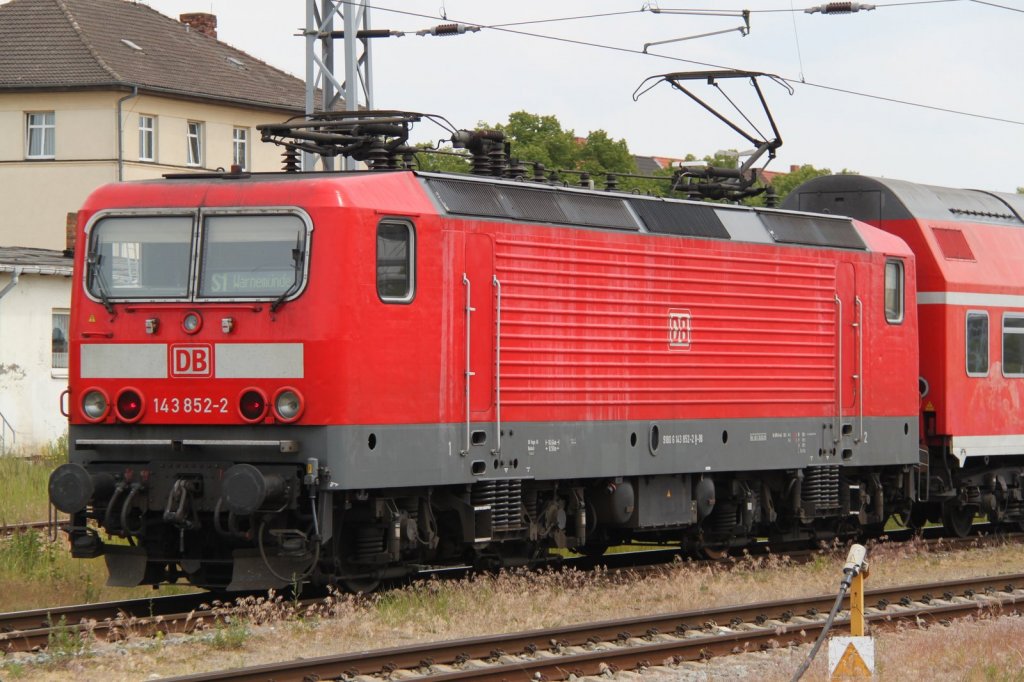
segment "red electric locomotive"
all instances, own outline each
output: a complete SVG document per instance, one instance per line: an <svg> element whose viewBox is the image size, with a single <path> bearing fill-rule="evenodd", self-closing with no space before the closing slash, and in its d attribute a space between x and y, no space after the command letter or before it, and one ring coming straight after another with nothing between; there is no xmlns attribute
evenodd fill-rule
<svg viewBox="0 0 1024 682"><path fill-rule="evenodd" d="M991 520L1024 523L1024 424L1020 409L1024 401L1024 281L1021 271L1024 242L1024 198L1020 195L938 187L852 175L821 177L803 184L787 197L786 208L849 215L873 224L905 240L916 255L918 265L921 375L920 382L922 430L929 453L929 473L912 521L939 520L959 535L967 534L975 514L988 515Z"/></svg>
<svg viewBox="0 0 1024 682"><path fill-rule="evenodd" d="M110 185L93 192L81 211L71 329L70 462L53 473L50 488L52 503L72 516L72 550L76 556L106 555L113 584L161 583L183 577L200 586L234 589L279 586L295 581L339 582L357 590L425 564L522 563L560 546L590 553L633 539L685 543L714 552L763 536L810 539L879 531L892 512L910 510L918 482L917 316L914 257L900 238L847 218L665 199L501 179L395 170L378 144L371 159L382 171L253 175L229 173ZM130 543L106 543L96 527Z"/></svg>

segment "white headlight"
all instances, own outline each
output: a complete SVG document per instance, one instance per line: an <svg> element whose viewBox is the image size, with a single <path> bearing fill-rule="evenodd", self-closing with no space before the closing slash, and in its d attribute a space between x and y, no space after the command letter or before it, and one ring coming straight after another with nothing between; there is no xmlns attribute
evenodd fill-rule
<svg viewBox="0 0 1024 682"><path fill-rule="evenodd" d="M108 403L106 398L102 392L97 390L93 390L86 393L82 400L82 409L87 418L94 420L100 419L106 414L108 407Z"/></svg>
<svg viewBox="0 0 1024 682"><path fill-rule="evenodd" d="M301 399L297 393L291 390L285 389L280 392L276 397L275 402L275 410L280 418L287 421L295 419L300 414L302 407Z"/></svg>

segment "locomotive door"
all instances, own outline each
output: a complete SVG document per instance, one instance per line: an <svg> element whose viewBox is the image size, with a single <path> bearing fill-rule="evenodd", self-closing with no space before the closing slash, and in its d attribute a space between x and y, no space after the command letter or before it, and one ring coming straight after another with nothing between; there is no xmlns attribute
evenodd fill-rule
<svg viewBox="0 0 1024 682"><path fill-rule="evenodd" d="M862 390L862 375L860 345L862 336L861 325L862 307L856 292L856 273L853 263L838 263L836 276L837 336L837 387L836 391L837 411L837 430L835 438L843 443L841 448L845 450L851 447L854 425L857 416L856 412Z"/></svg>
<svg viewBox="0 0 1024 682"><path fill-rule="evenodd" d="M464 295L467 302L466 319L467 348L466 397L467 431L473 421L490 421L492 416L495 370L494 347L495 321L494 313L495 289L494 285L493 242L490 236L485 234L467 233L465 239L465 271L463 279Z"/></svg>

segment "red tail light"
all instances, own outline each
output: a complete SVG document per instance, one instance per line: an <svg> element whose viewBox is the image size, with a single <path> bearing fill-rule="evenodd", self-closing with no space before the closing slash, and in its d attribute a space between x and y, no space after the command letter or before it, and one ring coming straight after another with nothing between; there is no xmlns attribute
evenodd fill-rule
<svg viewBox="0 0 1024 682"><path fill-rule="evenodd" d="M239 411L243 420L250 422L256 422L262 420L266 414L268 406L266 396L260 391L256 389L248 389L241 394L239 401Z"/></svg>
<svg viewBox="0 0 1024 682"><path fill-rule="evenodd" d="M117 416L122 420L126 422L135 422L141 417L143 410L143 400L140 394L134 389L124 389L119 393L116 403L116 408Z"/></svg>

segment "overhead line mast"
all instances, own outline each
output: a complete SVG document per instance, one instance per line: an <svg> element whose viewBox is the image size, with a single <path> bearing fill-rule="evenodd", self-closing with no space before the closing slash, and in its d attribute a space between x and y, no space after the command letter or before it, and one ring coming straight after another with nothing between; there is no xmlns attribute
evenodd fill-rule
<svg viewBox="0 0 1024 682"><path fill-rule="evenodd" d="M370 9L365 0L307 0L306 27L303 35L306 40L306 77L305 112L308 117L317 113L316 98L318 87L322 90L321 112L333 111L343 97L346 111L357 111L362 108L373 110L374 102L371 63L372 53L370 38L403 35L396 31L370 31ZM336 74L334 40L340 37L344 39L344 77L341 81ZM317 161L317 155L310 152L303 152L303 168L311 169ZM324 170L334 170L334 157L320 156ZM346 170L355 169L355 160L346 159L342 162ZM343 30L335 31L336 19L341 19Z"/></svg>

